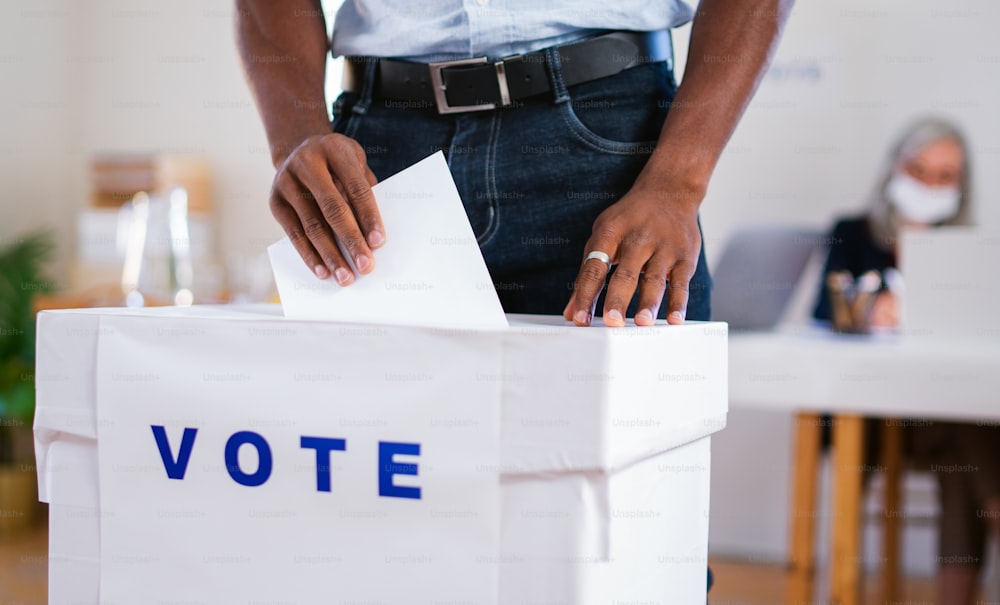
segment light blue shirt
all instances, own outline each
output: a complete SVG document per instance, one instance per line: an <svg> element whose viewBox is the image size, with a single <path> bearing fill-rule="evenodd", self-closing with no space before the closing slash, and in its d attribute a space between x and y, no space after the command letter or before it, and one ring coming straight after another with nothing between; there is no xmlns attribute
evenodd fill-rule
<svg viewBox="0 0 1000 605"><path fill-rule="evenodd" d="M434 61L485 56L494 59L530 51L577 39L599 30L653 31L679 26L691 20L694 12L689 0L346 0L337 13L332 41L334 56L348 55L393 57L424 61Z"/></svg>

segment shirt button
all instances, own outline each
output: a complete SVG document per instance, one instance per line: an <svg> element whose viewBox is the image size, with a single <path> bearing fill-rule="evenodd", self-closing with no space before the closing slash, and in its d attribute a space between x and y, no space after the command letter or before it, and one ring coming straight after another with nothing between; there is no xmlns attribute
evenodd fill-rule
<svg viewBox="0 0 1000 605"><path fill-rule="evenodd" d="M489 4L489 0L476 0L477 4L480 6L485 6Z"/></svg>

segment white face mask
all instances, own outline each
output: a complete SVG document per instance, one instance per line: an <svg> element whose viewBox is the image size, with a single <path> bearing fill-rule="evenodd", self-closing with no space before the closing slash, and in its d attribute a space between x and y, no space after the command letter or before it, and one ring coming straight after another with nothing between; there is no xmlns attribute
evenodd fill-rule
<svg viewBox="0 0 1000 605"><path fill-rule="evenodd" d="M886 189L888 199L903 218L909 221L925 224L934 224L953 217L958 211L961 193L958 186L929 186L914 178L905 172L897 172L891 178Z"/></svg>

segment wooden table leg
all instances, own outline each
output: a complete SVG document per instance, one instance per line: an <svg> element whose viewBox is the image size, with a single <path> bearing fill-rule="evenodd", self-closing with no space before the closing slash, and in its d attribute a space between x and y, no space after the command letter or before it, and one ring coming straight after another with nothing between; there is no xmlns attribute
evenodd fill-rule
<svg viewBox="0 0 1000 605"><path fill-rule="evenodd" d="M903 515L901 489L901 483L903 448L903 431L899 420L887 419L881 425L881 459L885 479L883 527L882 594L882 603L893 603L900 602L899 565L901 519Z"/></svg>
<svg viewBox="0 0 1000 605"><path fill-rule="evenodd" d="M795 422L795 441L791 512L791 526L789 550L790 566L786 605L806 605L812 602L812 596L815 572L814 551L815 528L817 511L817 488L819 469L821 416L811 413L798 413Z"/></svg>
<svg viewBox="0 0 1000 605"><path fill-rule="evenodd" d="M833 437L833 502L831 535L832 551L830 560L831 568L831 605L858 605L860 601L861 568L860 564L863 448L864 444L864 418L856 415L840 415L835 417Z"/></svg>

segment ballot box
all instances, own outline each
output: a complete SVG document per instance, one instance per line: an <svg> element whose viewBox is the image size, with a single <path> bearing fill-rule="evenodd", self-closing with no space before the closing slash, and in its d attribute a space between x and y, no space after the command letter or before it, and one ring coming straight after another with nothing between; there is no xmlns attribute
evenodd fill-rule
<svg viewBox="0 0 1000 605"><path fill-rule="evenodd" d="M572 604L659 603L702 605L705 601L709 511L710 435L725 426L727 410L727 337L725 324L691 322L682 326L577 328L556 317L510 315L507 329L459 330L288 320L277 305L44 311L38 319L36 443L40 497L50 504L49 603L381 603Z"/></svg>

